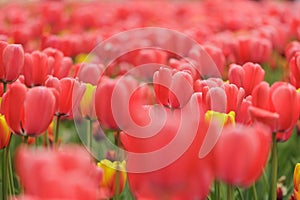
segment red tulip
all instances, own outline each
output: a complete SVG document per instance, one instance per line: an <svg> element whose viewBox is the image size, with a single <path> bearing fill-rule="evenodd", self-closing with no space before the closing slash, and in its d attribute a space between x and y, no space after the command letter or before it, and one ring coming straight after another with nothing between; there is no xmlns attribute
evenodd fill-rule
<svg viewBox="0 0 300 200"><path fill-rule="evenodd" d="M220 79L216 79L211 79L199 81L196 81L196 82L194 86L196 92L202 92L203 94L203 100L202 100L205 107L205 110L211 110L223 113L228 113L231 111L237 112L239 110L244 97L244 92L243 88L238 88L236 85L232 84L225 83Z"/></svg>
<svg viewBox="0 0 300 200"><path fill-rule="evenodd" d="M289 43L286 48L285 50L285 54L287 59L287 61L291 61L290 60L295 54L296 53L300 51L300 43L298 41L294 41L290 43Z"/></svg>
<svg viewBox="0 0 300 200"><path fill-rule="evenodd" d="M259 64L256 64L248 62L249 63L246 63L242 66L234 64L231 64L229 69L228 76L229 81L239 87L242 87L245 91L245 95L247 96L251 94L254 87L264 80L265 71L262 68Z"/></svg>
<svg viewBox="0 0 300 200"><path fill-rule="evenodd" d="M165 68L160 68L159 71L155 72L153 77L154 87L157 99L160 103L166 106L174 108L183 107L189 100L193 92L193 80L191 75L187 72L183 71L175 72L173 73L171 69Z"/></svg>
<svg viewBox="0 0 300 200"><path fill-rule="evenodd" d="M102 171L94 164L92 159L84 148L75 146L66 146L59 149L50 150L46 149L30 149L27 147L22 147L17 150L15 159L16 171L20 178L20 181L24 188L24 193L27 199L33 198L50 200L51 199L60 199L64 200L71 199L77 200L84 199L92 200L105 197L100 196L99 182L101 181Z"/></svg>
<svg viewBox="0 0 300 200"><path fill-rule="evenodd" d="M201 120L203 123L200 106L197 99L199 94L192 97L188 103L184 108L175 110L162 106L146 106L145 109L149 112L144 112L144 125L141 130L136 132L129 130L121 133L121 140L124 147L128 152L127 157L127 170L129 183L131 190L137 199L159 199L163 197L167 199L204 199L208 193L213 177L212 169L209 160L205 158L199 159L198 155L200 147L203 141L205 131L201 125L199 125ZM147 120L149 114L151 117L151 121Z"/></svg>
<svg viewBox="0 0 300 200"><path fill-rule="evenodd" d="M239 37L238 40L238 48L236 52L236 56L237 62L238 64L242 64L246 62L250 62L261 63L269 61L271 57L272 47L272 43L268 40L263 38L257 37L249 36L247 37Z"/></svg>
<svg viewBox="0 0 300 200"><path fill-rule="evenodd" d="M69 57L64 57L63 53L60 51L56 49L51 48L47 48L43 50L43 54L44 53L48 55L49 63L50 74L51 74L55 77L59 78L60 79L68 76L69 74L73 63L71 58Z"/></svg>
<svg viewBox="0 0 300 200"><path fill-rule="evenodd" d="M222 134L217 143L214 150L214 156L216 175L217 178L231 185L235 185L244 187L248 187L256 181L260 176L263 171L265 165L267 160L271 144L271 140L272 134L269 128L260 124L256 124L252 127L238 124L236 127L232 126L227 126L223 129Z"/></svg>
<svg viewBox="0 0 300 200"><path fill-rule="evenodd" d="M134 89L138 88L138 83L133 78L127 77L119 77L115 79L111 79L107 77L102 77L100 80L95 93L95 109L98 120L102 126L112 129L118 129L122 126L126 124L126 118L130 118L130 113L127 112L130 106L129 102L132 95L133 95Z"/></svg>
<svg viewBox="0 0 300 200"><path fill-rule="evenodd" d="M226 62L225 57L222 50L219 48L213 45L204 45L203 47L204 49L213 60L218 68L218 69L221 74L223 74Z"/></svg>
<svg viewBox="0 0 300 200"><path fill-rule="evenodd" d="M3 97L2 106L2 110L5 116L7 123L13 132L16 134L28 135L33 136L41 134L46 130L51 122L55 112L55 96L51 90L45 87L36 87L31 89L27 89L23 84L17 82L11 86L7 92Z"/></svg>
<svg viewBox="0 0 300 200"><path fill-rule="evenodd" d="M294 54L291 58L289 62L290 72L290 80L291 82L296 88L300 88L300 49L298 52L294 53Z"/></svg>
<svg viewBox="0 0 300 200"><path fill-rule="evenodd" d="M7 44L6 42L0 41L0 81L5 82L12 82L16 80L20 74L22 70L24 63L24 51L22 46L21 45L13 44Z"/></svg>
<svg viewBox="0 0 300 200"><path fill-rule="evenodd" d="M25 60L23 73L25 78L25 84L29 87L43 85L47 77L50 73L50 68L49 63L51 59L48 59L48 55L44 53L39 51L35 51L30 54L28 53L25 54Z"/></svg>
<svg viewBox="0 0 300 200"><path fill-rule="evenodd" d="M267 82L262 82L254 88L252 95L252 105L249 109L251 117L253 121L260 121L264 123L270 127L273 132L277 132L277 140L286 141L290 136L299 116L299 95L294 87L288 83L284 82L278 82L274 83L270 88Z"/></svg>

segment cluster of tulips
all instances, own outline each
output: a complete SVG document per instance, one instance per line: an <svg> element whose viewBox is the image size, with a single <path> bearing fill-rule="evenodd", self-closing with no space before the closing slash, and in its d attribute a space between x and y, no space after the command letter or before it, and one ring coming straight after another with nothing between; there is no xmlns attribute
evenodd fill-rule
<svg viewBox="0 0 300 200"><path fill-rule="evenodd" d="M297 149L300 127L298 120L300 115L300 4L295 2L270 2L206 0L202 1L161 1L83 2L46 1L18 4L8 3L0 7L0 149L1 199L18 199L23 200L50 199L175 199L229 199L300 199L300 155L297 151L293 159L287 161L296 168L283 175L279 170L286 164L280 162L279 156L284 155L289 159L287 148L280 148L285 142L290 149Z"/></svg>

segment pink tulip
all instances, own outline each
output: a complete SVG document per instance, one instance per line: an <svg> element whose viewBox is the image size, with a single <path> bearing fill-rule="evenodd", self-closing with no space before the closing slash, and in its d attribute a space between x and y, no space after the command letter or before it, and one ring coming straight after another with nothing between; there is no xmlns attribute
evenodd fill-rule
<svg viewBox="0 0 300 200"><path fill-rule="evenodd" d="M73 117L73 108L78 108L81 99L84 94L85 88L85 86L75 79L73 78L63 78L59 80L57 78L53 77L49 77L44 84L48 87L53 88L56 90L57 94L57 106L56 115L60 116L69 117Z"/></svg>
<svg viewBox="0 0 300 200"><path fill-rule="evenodd" d="M157 99L160 103L164 105L169 107L176 108L183 107L189 100L193 92L193 80L191 75L187 72L183 71L175 72L173 73L171 69L165 68L161 68L156 72L155 72L153 77L154 87Z"/></svg>
<svg viewBox="0 0 300 200"><path fill-rule="evenodd" d="M24 63L24 51L22 46L21 45L13 44L8 44L5 42L0 41L0 80L3 82L12 82L16 80L20 74L22 70Z"/></svg>
<svg viewBox="0 0 300 200"><path fill-rule="evenodd" d="M25 78L25 84L29 87L43 85L47 77L50 73L50 68L49 63L51 59L48 59L48 55L44 53L39 51L33 51L35 52L25 54L25 61L24 65L23 74Z"/></svg>
<svg viewBox="0 0 300 200"><path fill-rule="evenodd" d="M294 41L290 43L286 46L285 53L285 55L287 59L288 62L295 54L296 53L300 51L300 42L296 41Z"/></svg>
<svg viewBox="0 0 300 200"><path fill-rule="evenodd" d="M55 77L59 78L60 79L68 76L71 69L73 63L71 58L69 57L64 57L63 53L61 51L51 48L47 48L43 50L43 54L44 53L48 55L49 63L50 74L51 74ZM49 59L49 57L51 58L53 59Z"/></svg>
<svg viewBox="0 0 300 200"><path fill-rule="evenodd" d="M251 94L254 87L264 80L265 71L262 68L259 64L256 64L248 62L249 63L246 63L242 66L234 64L231 64L229 69L228 76L229 81L239 87L242 87L245 91L245 95L247 96Z"/></svg>
<svg viewBox="0 0 300 200"><path fill-rule="evenodd" d="M110 79L104 76L100 80L95 92L95 109L98 120L102 126L112 129L118 129L119 127L124 121L126 117L129 117L127 112L130 106L129 102L130 98L133 93L134 89L138 87L138 83L133 78L127 77L119 77L115 79ZM122 110L122 112L119 111Z"/></svg>
<svg viewBox="0 0 300 200"><path fill-rule="evenodd" d="M294 53L294 54L290 59L289 63L290 71L290 82L297 88L299 88L300 86L300 49L299 51Z"/></svg>
<svg viewBox="0 0 300 200"><path fill-rule="evenodd" d="M286 141L291 135L292 130L297 122L299 115L299 94L293 86L288 83L284 82L278 82L274 83L270 88L267 82L262 82L255 87L252 93L252 105L249 109L251 117L253 121L259 121L269 126L273 132L277 132L277 140L282 141Z"/></svg>
<svg viewBox="0 0 300 200"><path fill-rule="evenodd" d="M7 123L12 131L16 134L34 136L42 134L47 129L51 122L53 118L55 111L55 107L56 103L55 96L51 90L45 87L36 87L31 89L27 89L23 84L17 82L11 86L7 92L3 97L2 106L2 110L5 116Z"/></svg>
<svg viewBox="0 0 300 200"><path fill-rule="evenodd" d="M256 124L252 127L238 124L236 127L232 126L227 126L223 129L222 134L215 147L214 152L214 156L216 175L217 178L227 183L227 184L245 187L248 187L252 184L259 178L262 173L267 161L269 152L271 145L271 138L272 134L269 128L260 124Z"/></svg>
<svg viewBox="0 0 300 200"><path fill-rule="evenodd" d="M92 200L106 197L100 196L100 189L99 185L102 175L101 169L97 168L90 156L84 148L76 146L66 146L59 149L47 150L49 149L32 149L22 146L17 151L15 161L17 174L19 175L21 184L24 188L25 199L43 199L47 200L54 199L60 199L64 200L71 199L77 200L84 199Z"/></svg>

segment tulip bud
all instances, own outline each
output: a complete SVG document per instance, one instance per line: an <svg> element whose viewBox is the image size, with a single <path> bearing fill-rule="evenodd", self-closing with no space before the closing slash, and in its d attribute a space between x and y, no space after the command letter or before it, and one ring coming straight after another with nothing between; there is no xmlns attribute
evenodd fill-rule
<svg viewBox="0 0 300 200"><path fill-rule="evenodd" d="M101 183L101 187L106 188L108 193L108 196L111 197L117 194L120 194L123 190L126 182L127 176L125 169L126 162L125 161L121 162L117 161L111 162L110 160L104 159L98 163L98 167L100 167L103 171L103 175Z"/></svg>
<svg viewBox="0 0 300 200"><path fill-rule="evenodd" d="M10 130L3 115L0 114L0 149L1 149L5 148L8 144L10 139Z"/></svg>
<svg viewBox="0 0 300 200"><path fill-rule="evenodd" d="M24 51L21 45L15 44L7 44L6 42L0 41L0 80L3 82L12 82L16 80L20 74L22 70L24 63Z"/></svg>

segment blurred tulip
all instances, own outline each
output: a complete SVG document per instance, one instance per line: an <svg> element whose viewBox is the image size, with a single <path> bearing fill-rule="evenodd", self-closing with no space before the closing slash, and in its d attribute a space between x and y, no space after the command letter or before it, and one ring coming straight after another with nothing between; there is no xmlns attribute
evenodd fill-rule
<svg viewBox="0 0 300 200"><path fill-rule="evenodd" d="M125 161L121 162L117 161L111 162L110 160L104 159L105 160L101 160L98 164L98 167L102 169L103 173L102 180L100 185L102 190L106 190L107 197L112 197L115 195L120 194L123 190L127 179L126 168L126 163Z"/></svg>
<svg viewBox="0 0 300 200"><path fill-rule="evenodd" d="M50 60L46 54L42 52L38 51L35 51L31 53L25 53L25 61L24 65L23 74L25 78L25 84L29 87L38 86L43 85L47 77L50 73L50 68L49 64Z"/></svg>
<svg viewBox="0 0 300 200"><path fill-rule="evenodd" d="M151 115L151 120L144 124L143 131L132 132L131 130L121 133L121 142L128 153L126 162L128 175L129 185L133 193L137 199L159 199L163 197L167 199L204 199L209 191L210 185L213 179L213 172L209 160L205 158L198 159L199 149L202 144L205 133L200 121L204 122L201 113L200 105L197 99L199 94L195 94L184 108L180 109L173 109L162 106L147 106L148 111L145 116ZM143 120L147 121L146 116ZM161 128L156 130L157 126Z"/></svg>
<svg viewBox="0 0 300 200"><path fill-rule="evenodd" d="M293 177L294 185L294 193L295 199L300 199L300 163L297 163L294 170L294 179Z"/></svg>
<svg viewBox="0 0 300 200"><path fill-rule="evenodd" d="M257 124L252 127L238 124L235 126L226 126L223 130L221 136L218 141L215 147L214 152L214 156L216 175L217 178L227 183L227 184L245 187L248 187L254 183L260 176L266 164L271 145L271 140L272 134L269 128L261 124ZM240 151L236 151L237 148Z"/></svg>
<svg viewBox="0 0 300 200"><path fill-rule="evenodd" d="M10 139L10 135L11 135L9 127L7 124L4 116L0 114L0 149L1 149L5 148L8 144Z"/></svg>
<svg viewBox="0 0 300 200"><path fill-rule="evenodd" d="M277 132L277 137L276 135L278 141L284 141L288 140L297 121L299 116L299 94L293 86L288 83L284 82L278 82L274 83L270 88L267 82L262 82L255 87L252 93L252 106L249 107L250 114L253 121L259 121L269 126L273 132ZM289 106L286 106L286 102L289 102Z"/></svg>
<svg viewBox="0 0 300 200"><path fill-rule="evenodd" d="M235 61L239 64L243 64L246 62L262 63L267 62L271 58L272 48L272 43L268 40L263 38L250 36L246 36L244 37L240 37L236 40L238 40L238 48L236 52L236 57L237 61Z"/></svg>
<svg viewBox="0 0 300 200"><path fill-rule="evenodd" d="M24 51L22 46L17 44L7 44L6 42L0 41L0 81L5 82L12 82L16 80L20 74L23 68L24 62Z"/></svg>
<svg viewBox="0 0 300 200"><path fill-rule="evenodd" d="M8 124L11 130L16 134L34 136L42 134L47 129L53 118L55 111L55 107L56 101L53 92L49 89L43 86L37 87L31 89L27 89L23 84L16 82L9 89L3 96L2 107L3 113Z"/></svg>
<svg viewBox="0 0 300 200"><path fill-rule="evenodd" d="M38 199L44 199L48 200L53 199L60 199L64 200L71 199L77 200L84 199L88 199L92 200L105 197L100 196L99 182L100 182L102 175L102 171L94 164L92 159L85 149L83 147L75 146L66 146L59 149L54 149L50 150L46 149L32 149L23 146L18 149L16 153L15 162L17 174L19 175L21 184L24 188L24 192L26 196Z"/></svg>
<svg viewBox="0 0 300 200"><path fill-rule="evenodd" d="M192 77L188 72L182 71L176 72L172 72L172 70L167 68L160 68L156 73L155 71L153 78L155 93L158 101L162 104L169 107L173 108L177 108L182 107L187 104L193 92L193 81Z"/></svg>
<svg viewBox="0 0 300 200"><path fill-rule="evenodd" d="M204 49L213 60L218 68L218 69L221 75L222 73L223 75L226 62L225 57L222 50L219 48L213 45L204 45L203 47Z"/></svg>
<svg viewBox="0 0 300 200"><path fill-rule="evenodd" d="M291 58L294 57L295 54L300 51L300 42L296 41L294 41L290 43L286 46L285 53L285 54L287 61L290 61Z"/></svg>
<svg viewBox="0 0 300 200"><path fill-rule="evenodd" d="M129 109L129 102L130 98L133 93L134 89L138 87L138 83L133 78L125 77L119 77L115 79L111 79L107 77L102 77L100 80L95 93L95 110L97 118L101 125L107 128L114 129L119 129L126 117L130 117L126 111ZM115 112L118 110L118 113Z"/></svg>
<svg viewBox="0 0 300 200"><path fill-rule="evenodd" d="M245 95L247 96L251 94L254 87L264 80L265 71L262 68L259 64L256 64L248 62L249 63L246 63L242 66L234 64L231 64L229 69L228 76L230 83L234 84L239 87L242 87L245 91Z"/></svg>
<svg viewBox="0 0 300 200"><path fill-rule="evenodd" d="M96 117L94 106L95 100L95 94L96 86L92 85L88 83L84 85L86 86L86 88L83 95L82 99L80 101L80 107L81 115L83 118L87 118L91 120L95 119Z"/></svg>
<svg viewBox="0 0 300 200"><path fill-rule="evenodd" d="M294 54L291 58L289 62L290 74L289 73L290 78L290 82L297 88L300 88L300 49L298 52L294 53Z"/></svg>

